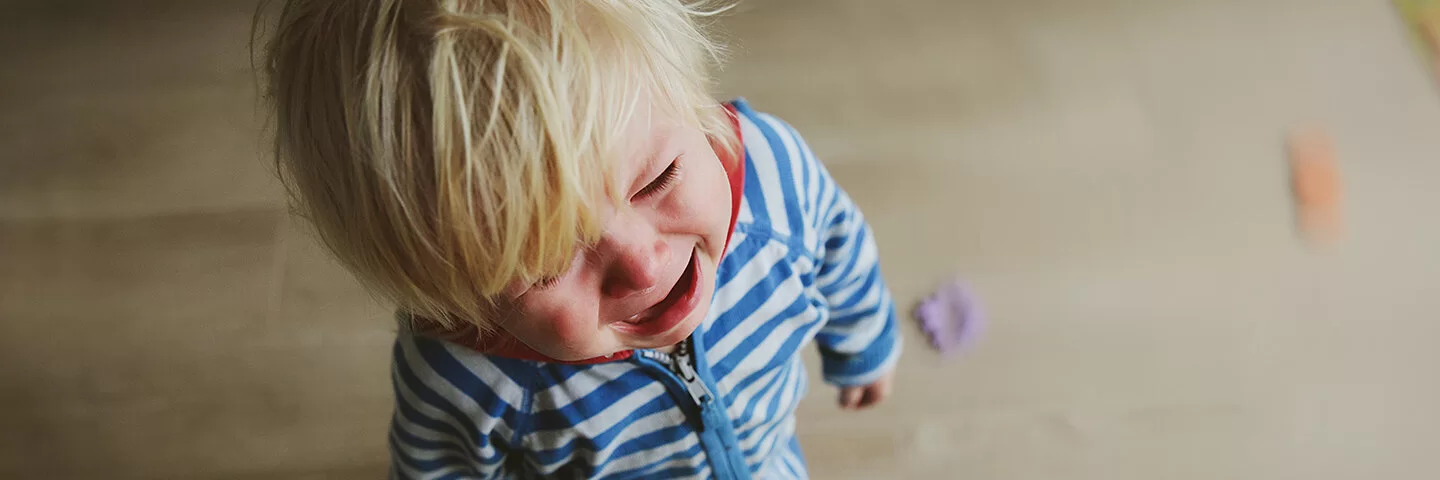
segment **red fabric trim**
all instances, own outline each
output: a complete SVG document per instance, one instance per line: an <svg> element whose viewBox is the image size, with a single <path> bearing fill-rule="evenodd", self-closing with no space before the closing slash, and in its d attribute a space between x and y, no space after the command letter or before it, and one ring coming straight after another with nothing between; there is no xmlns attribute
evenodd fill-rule
<svg viewBox="0 0 1440 480"><path fill-rule="evenodd" d="M732 210L726 240L725 251L728 251L728 243L733 235L737 221L743 196L745 172L745 161L743 149L743 139L738 114L733 105L727 103L724 107L729 118L734 131L737 151L733 154L726 154L727 150L722 148L716 149L716 153L724 156L720 159L728 177L731 194L731 204Z"/></svg>
<svg viewBox="0 0 1440 480"><path fill-rule="evenodd" d="M500 332L488 336L481 333L475 325L467 324L447 330L435 322L419 317L412 317L412 322L419 333L451 342L488 355L517 359L568 364L595 364L627 359L635 355L633 350L621 351L611 355L576 361L562 361L553 359L537 352L507 334ZM745 160L743 154L743 142L738 113L732 105L726 103L724 107L733 127L737 144L736 154L729 154L727 149L716 147L715 151L726 173L730 189L732 210L729 229L727 233L725 251L735 228L743 195L745 172Z"/></svg>

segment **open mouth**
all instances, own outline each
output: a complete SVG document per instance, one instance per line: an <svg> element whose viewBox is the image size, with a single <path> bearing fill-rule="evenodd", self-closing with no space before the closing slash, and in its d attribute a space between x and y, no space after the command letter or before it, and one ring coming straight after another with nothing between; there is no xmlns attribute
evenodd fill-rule
<svg viewBox="0 0 1440 480"><path fill-rule="evenodd" d="M700 274L699 269L698 252L692 250L689 264L666 297L653 306L622 322L614 324L632 334L641 335L657 335L668 331L678 325L693 312L698 302L697 294Z"/></svg>

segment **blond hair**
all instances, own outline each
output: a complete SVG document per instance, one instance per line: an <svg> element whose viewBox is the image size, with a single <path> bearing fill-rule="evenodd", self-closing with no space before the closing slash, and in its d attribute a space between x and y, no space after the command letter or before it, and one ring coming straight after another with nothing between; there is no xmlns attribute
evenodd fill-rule
<svg viewBox="0 0 1440 480"><path fill-rule="evenodd" d="M495 302L510 285L564 272L578 246L597 239L601 228L594 201L620 194L610 186L621 134L642 96L702 130L727 149L737 143L728 118L707 90L719 51L701 22L718 11L670 0L288 0L265 47L266 96L273 106L277 165L297 210L313 224L323 242L365 285L411 312L450 325L465 321L489 329Z"/></svg>

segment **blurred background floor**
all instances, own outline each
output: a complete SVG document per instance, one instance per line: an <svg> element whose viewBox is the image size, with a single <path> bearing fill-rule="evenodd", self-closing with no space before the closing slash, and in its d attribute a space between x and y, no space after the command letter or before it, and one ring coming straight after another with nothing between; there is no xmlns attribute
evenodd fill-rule
<svg viewBox="0 0 1440 480"><path fill-rule="evenodd" d="M721 87L794 124L866 212L879 237L886 274L904 310L948 275L959 273L977 287L991 320L977 348L951 360L937 357L910 325L895 397L876 410L857 414L835 410L832 390L815 382L801 414L802 443L816 478L1143 479L1440 479L1440 187L1440 98L1386 2L1356 0L1030 0L894 1L754 0L723 21L736 46ZM266 164L247 46L253 2L7 2L0 21L0 375L0 478L371 478L383 475L390 392L386 373L392 328L387 310L360 291L287 216ZM1349 238L1334 248L1307 248L1294 234L1282 141L1289 129L1322 124L1335 135L1345 182Z"/></svg>

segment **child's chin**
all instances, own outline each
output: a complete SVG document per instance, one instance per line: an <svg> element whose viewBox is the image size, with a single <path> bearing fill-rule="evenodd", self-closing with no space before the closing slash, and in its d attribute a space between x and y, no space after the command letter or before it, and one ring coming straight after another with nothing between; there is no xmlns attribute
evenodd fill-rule
<svg viewBox="0 0 1440 480"><path fill-rule="evenodd" d="M702 322L706 312L698 310L667 335L665 346L675 345L681 343L693 333L699 326Z"/></svg>

